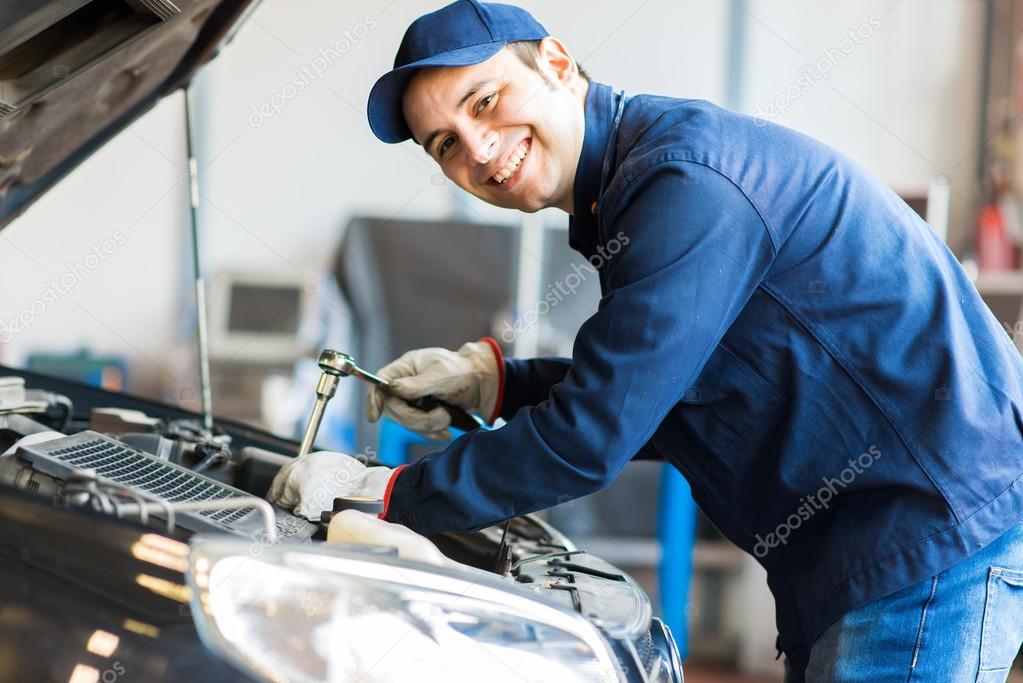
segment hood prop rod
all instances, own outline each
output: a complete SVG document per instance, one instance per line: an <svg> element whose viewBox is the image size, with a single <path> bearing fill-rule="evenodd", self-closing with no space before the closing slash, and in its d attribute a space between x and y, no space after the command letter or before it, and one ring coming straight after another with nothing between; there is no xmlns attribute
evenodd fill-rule
<svg viewBox="0 0 1023 683"><path fill-rule="evenodd" d="M202 269L198 217L199 196L198 167L195 154L190 99L190 88L186 85L183 89L183 101L190 201L190 228L192 259L193 263L196 324L197 358L204 429L212 434L213 427L206 298L206 287Z"/></svg>

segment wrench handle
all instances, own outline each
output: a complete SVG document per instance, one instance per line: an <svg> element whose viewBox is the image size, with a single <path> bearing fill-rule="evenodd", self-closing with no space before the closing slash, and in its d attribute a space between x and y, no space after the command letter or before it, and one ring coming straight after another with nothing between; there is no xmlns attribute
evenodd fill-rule
<svg viewBox="0 0 1023 683"><path fill-rule="evenodd" d="M424 412L428 412L438 407L442 407L449 415L451 419L451 426L463 431L471 431L478 428L484 424L483 420L464 409L431 396L426 396L414 399L405 399L409 405Z"/></svg>
<svg viewBox="0 0 1023 683"><path fill-rule="evenodd" d="M449 414L451 421L451 426L463 431L471 431L485 425L483 420L462 408L454 405L432 396L426 396L413 399L402 399L414 408L427 412L441 406ZM390 394L390 382L374 374L360 370L355 375L364 381L378 386L386 392Z"/></svg>

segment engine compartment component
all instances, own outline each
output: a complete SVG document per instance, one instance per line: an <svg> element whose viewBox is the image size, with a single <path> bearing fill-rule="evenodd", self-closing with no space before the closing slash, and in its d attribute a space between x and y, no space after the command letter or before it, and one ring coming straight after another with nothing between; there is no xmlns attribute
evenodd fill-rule
<svg viewBox="0 0 1023 683"><path fill-rule="evenodd" d="M406 527L381 520L372 515L352 509L347 509L332 513L326 537L327 542L332 543L360 546L373 546L391 548L395 550L398 557L435 566L469 568L469 566L458 563L444 555L429 539L414 532Z"/></svg>
<svg viewBox="0 0 1023 683"><path fill-rule="evenodd" d="M176 525L190 532L213 532L258 535L264 528L262 508L268 508L266 501L178 465L132 447L123 442L87 429L75 435L51 439L40 443L23 444L11 454L0 457L0 480L17 487L51 496L66 504L99 503L99 509L111 509L117 514L136 512L144 522L150 514L164 520L172 533ZM317 529L311 524L300 524L296 517L282 510L276 510L276 527L282 534L300 539L309 538ZM118 492L133 500L137 508L119 506L116 502ZM269 525L269 536L276 536L275 525ZM109 506L102 503L109 498L115 500ZM175 506L184 514L175 515ZM154 504L151 512L146 501Z"/></svg>
<svg viewBox="0 0 1023 683"><path fill-rule="evenodd" d="M274 451L248 446L236 455L230 447L231 434L210 435L193 420L150 419L149 415L93 411L90 423L114 429L137 430L108 435L85 429L71 435L18 448L0 457L0 492L17 488L49 502L50 511L61 515L100 514L160 534L186 541L200 530L205 538L248 536L253 556L299 539L312 550L324 539L341 548L371 553L379 563L401 556L401 548L414 545L421 551L404 557L442 569L485 575L532 593L538 599L579 615L602 632L620 664L643 675L630 681L679 681L681 671L671 634L652 614L648 597L635 581L612 565L590 554L534 515L516 517L503 524L477 531L442 533L423 538L410 531L357 512L342 512L321 529L297 518L302 531L283 529L281 520L294 517L285 511L273 510L282 539L276 541L260 530L259 515L252 511L253 499L270 508L261 498L277 470L290 458ZM19 435L47 432L47 426L24 415L0 415L0 436L6 449ZM361 523L393 527L410 538L388 540L342 530L340 519L359 513ZM152 499L157 490L166 500L186 507L173 517L172 532L167 529L168 517ZM197 471L208 458L199 456L211 444L224 455ZM179 484L165 490L154 476L173 475Z"/></svg>

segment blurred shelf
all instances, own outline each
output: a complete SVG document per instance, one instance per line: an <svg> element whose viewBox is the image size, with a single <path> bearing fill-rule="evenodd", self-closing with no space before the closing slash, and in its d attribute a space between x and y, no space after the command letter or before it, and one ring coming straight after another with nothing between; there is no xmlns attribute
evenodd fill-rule
<svg viewBox="0 0 1023 683"><path fill-rule="evenodd" d="M980 272L974 284L980 294L1023 294L1023 272L1015 271Z"/></svg>
<svg viewBox="0 0 1023 683"><path fill-rule="evenodd" d="M572 537L577 546L613 564L625 567L656 567L660 562L662 554L661 546L657 539L602 535L586 537Z"/></svg>
<svg viewBox="0 0 1023 683"><path fill-rule="evenodd" d="M729 572L739 572L743 566L745 554L731 543L726 541L697 541L693 555L694 569L699 570L715 570Z"/></svg>
<svg viewBox="0 0 1023 683"><path fill-rule="evenodd" d="M656 567L661 560L662 549L657 539L616 536L592 536L573 539L578 546L613 564L629 567ZM702 540L697 542L693 552L694 571L710 571L737 572L743 567L744 555L737 547L726 541L706 541Z"/></svg>

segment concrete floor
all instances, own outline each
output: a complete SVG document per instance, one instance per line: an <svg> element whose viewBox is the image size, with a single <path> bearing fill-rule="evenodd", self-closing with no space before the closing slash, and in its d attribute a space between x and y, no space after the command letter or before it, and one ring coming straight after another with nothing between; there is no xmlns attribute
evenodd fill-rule
<svg viewBox="0 0 1023 683"><path fill-rule="evenodd" d="M684 666L685 683L781 683L782 678L746 675L739 673L734 670L705 664L688 664Z"/></svg>
<svg viewBox="0 0 1023 683"><path fill-rule="evenodd" d="M711 665L697 663L684 665L685 683L781 683L783 679L769 676L754 676L741 674L732 669ZM1014 670L1009 676L1008 683L1023 683L1023 667L1018 672ZM1016 666L1021 666L1019 661Z"/></svg>

